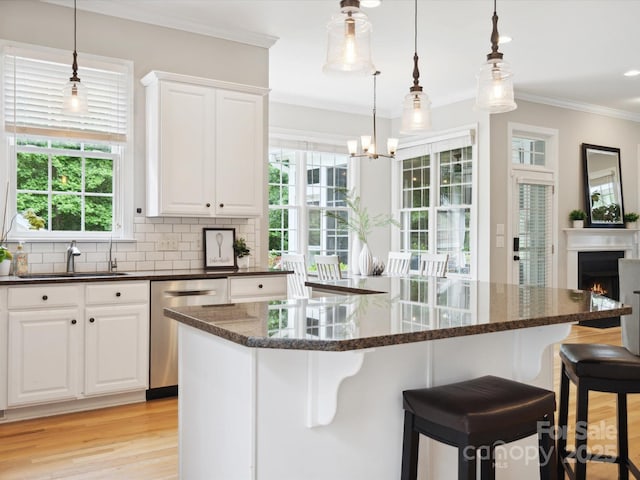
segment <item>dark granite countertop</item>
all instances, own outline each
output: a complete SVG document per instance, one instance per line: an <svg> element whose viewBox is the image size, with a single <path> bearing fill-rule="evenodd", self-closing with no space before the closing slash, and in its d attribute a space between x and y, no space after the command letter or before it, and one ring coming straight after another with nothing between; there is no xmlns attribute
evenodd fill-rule
<svg viewBox="0 0 640 480"><path fill-rule="evenodd" d="M164 314L182 323L248 347L332 351L344 351L495 332L548 325L609 318L631 313L631 307L587 291L508 285L449 278L397 277L359 277L332 282L309 280L308 284L316 289L348 294L297 300L288 300L230 305L166 309ZM371 290L387 292L371 294Z"/></svg>
<svg viewBox="0 0 640 480"><path fill-rule="evenodd" d="M77 272L79 276L70 276L63 272L52 274L42 274L32 273L25 277L11 276L0 277L0 285L24 285L29 284L52 283L92 282L115 281L146 280L156 281L161 280L199 279L206 278L224 278L232 276L271 275L290 273L286 271L255 267L245 269L231 270L208 270L202 269L180 270L138 271L126 272L117 272L111 275L101 272L97 275L92 276L92 272Z"/></svg>

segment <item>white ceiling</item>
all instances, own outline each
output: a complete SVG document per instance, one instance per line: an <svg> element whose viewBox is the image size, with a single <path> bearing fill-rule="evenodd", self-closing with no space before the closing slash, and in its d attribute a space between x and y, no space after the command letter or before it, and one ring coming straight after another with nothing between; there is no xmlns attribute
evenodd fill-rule
<svg viewBox="0 0 640 480"><path fill-rule="evenodd" d="M640 27L640 0L497 0L500 34L512 36L514 41L499 48L513 68L516 98L569 104L582 104L619 114L640 121L640 77L623 77L625 70L640 69ZM339 10L339 0L78 0L78 8L242 41L270 47L270 86L273 100L341 110L362 112L371 111L373 90L371 76L329 76L322 73L326 50L326 24ZM435 106L474 96L476 74L490 49L491 19L494 3L490 0L418 0L418 52L420 59L421 83ZM373 62L382 73L378 79L378 113L383 116L399 115L402 100L412 83L413 31L413 0L383 0L381 7L365 10L373 25ZM53 3L71 5L70 0L49 0Z"/></svg>

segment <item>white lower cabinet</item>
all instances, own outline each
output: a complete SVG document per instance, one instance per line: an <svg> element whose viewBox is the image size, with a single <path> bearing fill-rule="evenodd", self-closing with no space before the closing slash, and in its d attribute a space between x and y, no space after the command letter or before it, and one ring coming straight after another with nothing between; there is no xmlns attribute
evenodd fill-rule
<svg viewBox="0 0 640 480"><path fill-rule="evenodd" d="M82 351L83 325L78 307L50 310L9 312L8 345L8 406L18 406L47 401L73 399L77 397L79 392L79 374L82 370Z"/></svg>
<svg viewBox="0 0 640 480"><path fill-rule="evenodd" d="M117 282L67 286L52 285L12 287L8 288L8 308L7 403L10 408L55 401L70 400L92 396L146 389L148 384L149 292L149 282ZM45 309L46 302L54 302L55 308Z"/></svg>
<svg viewBox="0 0 640 480"><path fill-rule="evenodd" d="M85 395L91 395L146 388L148 383L148 304L86 308L87 321L85 325Z"/></svg>

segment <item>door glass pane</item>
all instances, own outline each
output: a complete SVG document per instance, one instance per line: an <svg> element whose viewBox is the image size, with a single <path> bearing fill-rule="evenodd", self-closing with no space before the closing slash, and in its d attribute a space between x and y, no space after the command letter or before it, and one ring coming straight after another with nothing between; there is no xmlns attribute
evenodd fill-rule
<svg viewBox="0 0 640 480"><path fill-rule="evenodd" d="M550 283L551 263L550 247L551 243L551 187L546 185L519 184L519 209L519 258L519 285L546 286Z"/></svg>

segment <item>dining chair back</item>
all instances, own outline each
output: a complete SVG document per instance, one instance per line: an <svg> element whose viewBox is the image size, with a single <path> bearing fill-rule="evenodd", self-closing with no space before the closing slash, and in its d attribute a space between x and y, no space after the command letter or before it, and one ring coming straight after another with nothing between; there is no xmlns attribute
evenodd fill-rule
<svg viewBox="0 0 640 480"><path fill-rule="evenodd" d="M420 255L419 274L425 276L433 276L442 277L446 276L448 258L448 254L433 254L427 253Z"/></svg>
<svg viewBox="0 0 640 480"><path fill-rule="evenodd" d="M336 255L315 255L315 261L317 266L318 278L321 280L336 280L342 278L340 268L339 261L339 257Z"/></svg>
<svg viewBox="0 0 640 480"><path fill-rule="evenodd" d="M411 252L395 252L391 251L388 255L387 265L385 269L385 274L390 275L408 275L410 268Z"/></svg>
<svg viewBox="0 0 640 480"><path fill-rule="evenodd" d="M280 268L283 270L288 270L294 272L287 275L288 295L291 298L310 298L309 289L305 284L307 279L307 273L306 262L304 254L288 253L290 254L283 254L280 263Z"/></svg>

